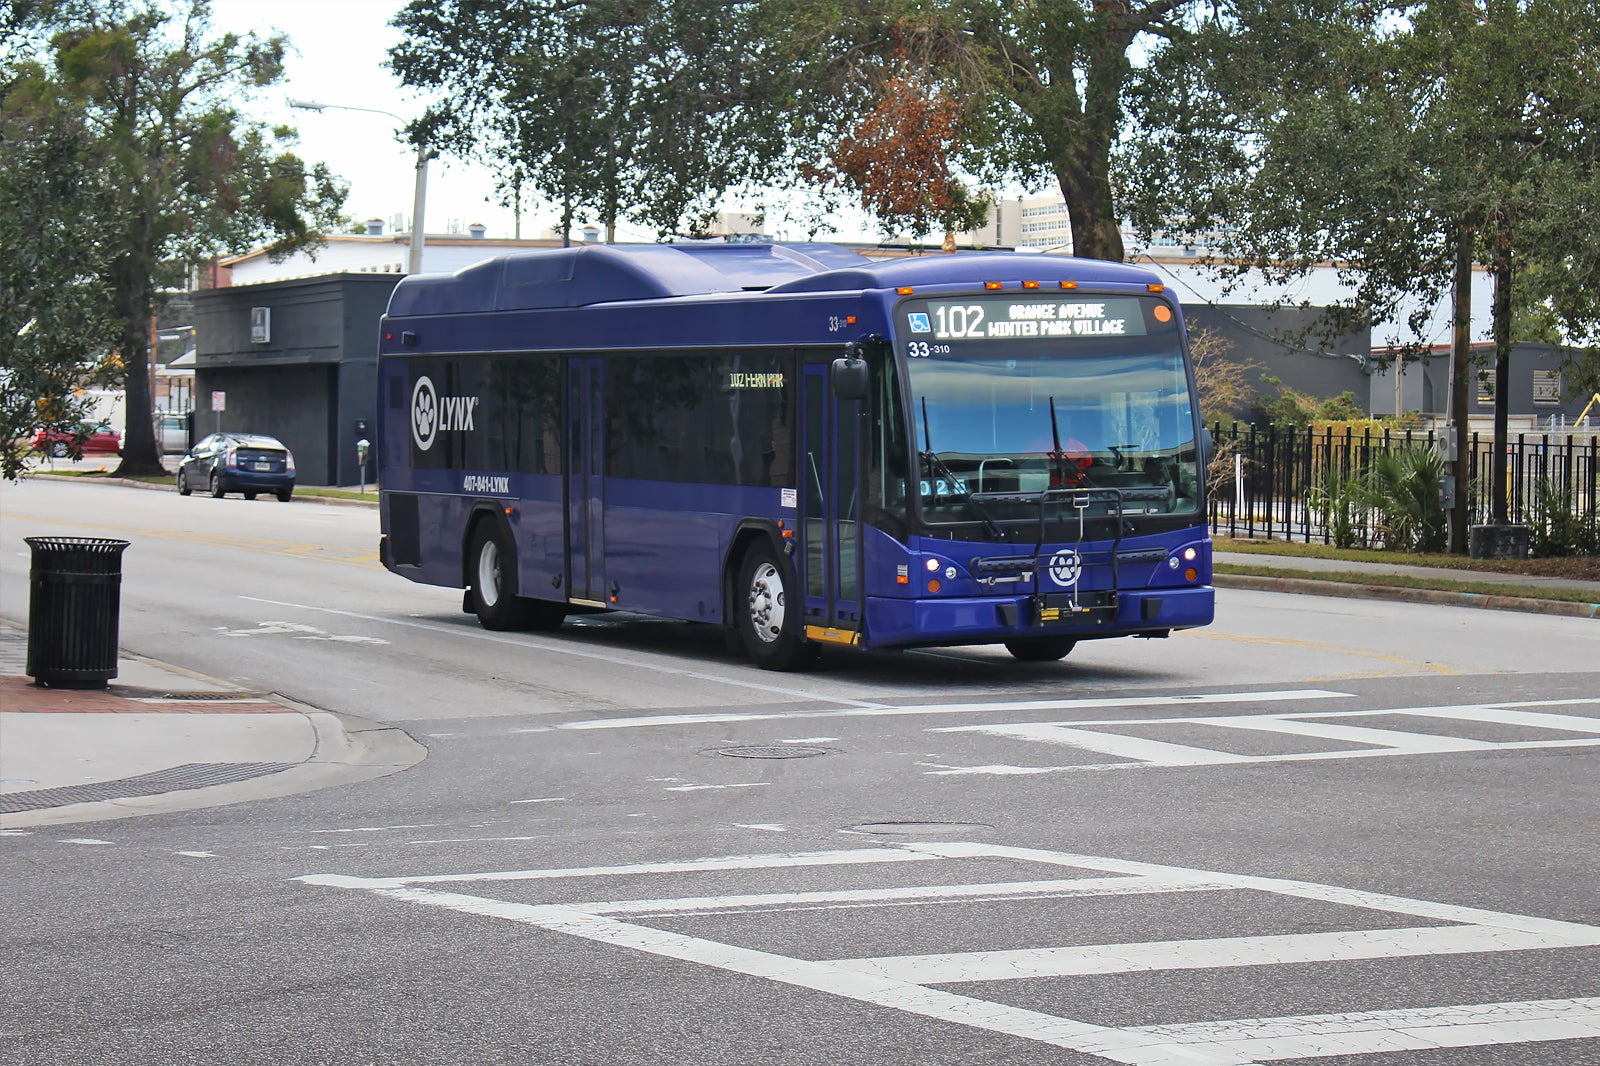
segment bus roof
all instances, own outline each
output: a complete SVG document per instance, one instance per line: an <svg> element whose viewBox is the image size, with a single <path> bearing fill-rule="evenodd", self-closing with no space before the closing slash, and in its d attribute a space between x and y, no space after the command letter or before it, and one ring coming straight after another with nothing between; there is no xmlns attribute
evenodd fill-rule
<svg viewBox="0 0 1600 1066"><path fill-rule="evenodd" d="M396 317L584 307L595 304L747 292L820 293L946 285L968 287L984 281L1059 283L1140 287L1160 281L1153 272L1119 263L1015 252L942 253L874 261L848 249L830 244L691 244L595 245L514 253L488 259L451 274L413 275L402 280L391 296L387 314Z"/></svg>
<svg viewBox="0 0 1600 1066"><path fill-rule="evenodd" d="M817 243L785 244L692 243L668 245L594 245L513 253L487 259L451 274L415 275L403 279L391 296L388 312L391 316L579 307L597 303L765 290L788 280L870 263L864 256L839 246Z"/></svg>

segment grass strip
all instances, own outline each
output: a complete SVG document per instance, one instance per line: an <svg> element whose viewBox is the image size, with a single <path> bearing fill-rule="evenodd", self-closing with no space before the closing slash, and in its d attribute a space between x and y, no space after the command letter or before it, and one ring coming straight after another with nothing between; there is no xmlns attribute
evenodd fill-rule
<svg viewBox="0 0 1600 1066"><path fill-rule="evenodd" d="M1217 562L1212 566L1215 573L1229 575L1292 579L1360 585L1429 590L1494 597L1532 599L1590 604L1594 602L1593 594L1587 591L1544 586L1456 580L1413 575L1309 570Z"/></svg>

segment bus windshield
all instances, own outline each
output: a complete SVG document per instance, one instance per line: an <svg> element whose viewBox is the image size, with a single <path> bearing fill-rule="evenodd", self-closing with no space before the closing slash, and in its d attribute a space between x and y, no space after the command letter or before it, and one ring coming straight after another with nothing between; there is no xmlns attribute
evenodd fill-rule
<svg viewBox="0 0 1600 1066"><path fill-rule="evenodd" d="M1195 423L1183 349L1169 309L1136 297L1096 302L1059 298L1029 302L968 301L960 306L969 314L966 323L956 323L944 302L930 301L922 319L914 309L902 318L914 338L917 325L928 325L929 340L907 339L905 353L917 446L922 513L926 521L983 521L990 517L1022 517L1039 511L1015 500L983 501L985 494L1017 496L1053 489L1160 490L1137 492L1137 510L1148 513L1194 512L1198 506L1198 458ZM1068 314L1085 305L1105 318L1121 313L1117 331L1063 336L1011 335L1017 323L1087 321L1037 316ZM1115 492L1095 495L1114 502ZM974 333L986 326L996 333Z"/></svg>

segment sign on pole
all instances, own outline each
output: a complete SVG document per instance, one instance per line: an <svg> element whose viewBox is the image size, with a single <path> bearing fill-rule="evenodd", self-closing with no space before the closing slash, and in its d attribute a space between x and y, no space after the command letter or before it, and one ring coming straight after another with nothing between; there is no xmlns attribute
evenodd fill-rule
<svg viewBox="0 0 1600 1066"><path fill-rule="evenodd" d="M213 391L211 394L211 409L216 412L221 412L225 410L225 391Z"/></svg>

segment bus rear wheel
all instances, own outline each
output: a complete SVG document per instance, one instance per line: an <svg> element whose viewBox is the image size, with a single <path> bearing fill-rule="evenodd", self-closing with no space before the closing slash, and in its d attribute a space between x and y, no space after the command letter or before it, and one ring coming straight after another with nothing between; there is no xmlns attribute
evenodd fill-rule
<svg viewBox="0 0 1600 1066"><path fill-rule="evenodd" d="M1005 646L1016 660L1026 662L1047 662L1061 660L1074 648L1076 641L1072 638L1057 636L1042 636L1015 639L1005 642Z"/></svg>
<svg viewBox="0 0 1600 1066"><path fill-rule="evenodd" d="M751 660L764 669L787 671L803 669L816 661L818 648L802 639L800 600L792 606L786 601L794 582L786 565L769 544L763 541L752 545L746 552L740 565L734 599L734 625Z"/></svg>
<svg viewBox="0 0 1600 1066"><path fill-rule="evenodd" d="M472 566L469 596L472 609L484 628L499 631L558 628L565 618L565 607L559 604L522 598L517 593L515 555L509 536L492 521L482 521L475 529L469 556Z"/></svg>

